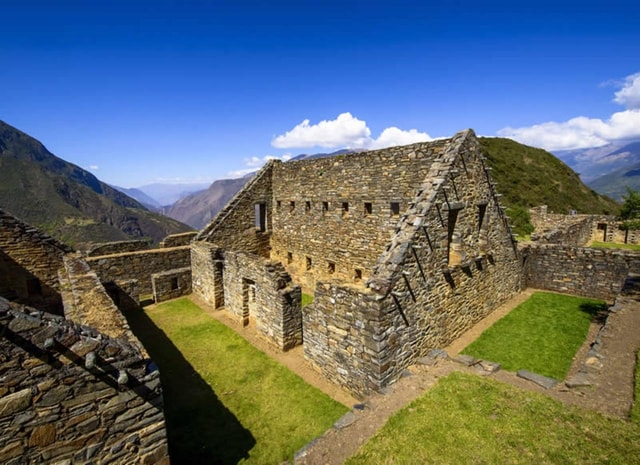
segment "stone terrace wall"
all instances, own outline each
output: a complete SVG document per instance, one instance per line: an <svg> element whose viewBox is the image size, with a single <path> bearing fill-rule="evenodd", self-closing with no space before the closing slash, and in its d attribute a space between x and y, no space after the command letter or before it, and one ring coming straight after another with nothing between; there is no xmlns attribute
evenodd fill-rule
<svg viewBox="0 0 640 465"><path fill-rule="evenodd" d="M542 289L601 299L612 302L620 292L628 273L640 273L640 253L636 252L611 249L585 248L548 244L540 245L530 244L523 247L521 251L524 262L524 276L527 287Z"/></svg>
<svg viewBox="0 0 640 465"><path fill-rule="evenodd" d="M167 236L160 244L160 248L168 248L189 245L192 240L197 236L198 232L196 231L189 232L176 234Z"/></svg>
<svg viewBox="0 0 640 465"><path fill-rule="evenodd" d="M268 258L270 233L272 228L272 219L270 213L272 209L272 172L276 161L270 161L251 179L196 237L196 240L209 242L225 249L242 251L259 255ZM263 204L265 217L263 231L256 223L256 204Z"/></svg>
<svg viewBox="0 0 640 465"><path fill-rule="evenodd" d="M481 148L471 131L466 131L453 138L446 150L431 163L429 172L407 211L402 216L395 234L379 258L367 283L370 290L349 289L345 286L318 284L313 304L304 311L304 343L306 356L329 377L336 380L359 395L381 388L399 377L402 371L430 349L445 346L521 289L522 275L520 259L508 225L483 162Z"/></svg>
<svg viewBox="0 0 640 465"><path fill-rule="evenodd" d="M295 280L306 288L313 289L317 280L339 279L347 283L364 282L379 255L389 241L401 216L409 207L409 202L416 196L428 172L432 160L443 150L445 140L341 156L273 164L273 228L271 240L272 258L282 262ZM395 212L390 206L397 203Z"/></svg>
<svg viewBox="0 0 640 465"><path fill-rule="evenodd" d="M62 259L64 255L73 249L17 219L0 209L0 295L12 300L17 300L56 313L62 313L62 302L60 297L57 272L63 265Z"/></svg>
<svg viewBox="0 0 640 465"><path fill-rule="evenodd" d="M97 274L102 282L119 282L137 280L139 295L153 294L151 274L190 266L190 246L164 249L158 249L95 257L89 257L85 260Z"/></svg>
<svg viewBox="0 0 640 465"><path fill-rule="evenodd" d="M255 325L257 331L282 350L287 350L302 343L301 287L291 284L291 278L282 265L262 258L255 255L238 252L226 251L224 257L224 293L225 309L246 325Z"/></svg>
<svg viewBox="0 0 640 465"><path fill-rule="evenodd" d="M123 253L145 250L149 249L151 245L151 241L149 240L138 239L136 240L119 241L97 244L93 245L87 250L86 255L90 257Z"/></svg>
<svg viewBox="0 0 640 465"><path fill-rule="evenodd" d="M191 269L188 267L165 271L160 273L156 273L152 275L153 300L157 303L187 295L192 293L192 288Z"/></svg>
<svg viewBox="0 0 640 465"><path fill-rule="evenodd" d="M0 299L0 463L8 464L39 463L70 463L168 464L169 460L159 375L138 348L120 339L113 339L68 320Z"/></svg>

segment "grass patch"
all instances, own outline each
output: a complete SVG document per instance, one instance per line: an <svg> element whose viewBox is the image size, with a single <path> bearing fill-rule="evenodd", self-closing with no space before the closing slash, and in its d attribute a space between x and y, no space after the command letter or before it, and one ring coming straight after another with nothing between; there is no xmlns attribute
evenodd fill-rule
<svg viewBox="0 0 640 465"><path fill-rule="evenodd" d="M313 296L308 294L302 293L301 300L301 305L303 308L307 305L311 304L313 301Z"/></svg>
<svg viewBox="0 0 640 465"><path fill-rule="evenodd" d="M606 309L606 303L597 300L557 294L537 292L488 329L475 341L462 351L463 353L502 364L503 368L509 371L524 369L559 380L563 380L571 366L573 357L584 341L593 318L600 311Z"/></svg>
<svg viewBox="0 0 640 465"><path fill-rule="evenodd" d="M634 392L634 402L632 408L630 417L632 421L639 425L640 425L640 350L636 355L635 381Z"/></svg>
<svg viewBox="0 0 640 465"><path fill-rule="evenodd" d="M291 458L294 452L329 428L348 409L305 382L299 377L252 346L230 329L212 318L188 299L179 299L160 304L145 311L129 312L127 316L134 331L145 345L155 363L159 365L164 393L166 418L172 464L211 463L229 464L233 463L258 464L280 463Z"/></svg>
<svg viewBox="0 0 640 465"><path fill-rule="evenodd" d="M347 461L347 465L370 464L590 464L638 464L640 460L640 428L637 424L604 416L572 406L566 406L546 396L526 392L496 381L462 373L454 373L439 381L436 386L392 417L383 428L352 457Z"/></svg>
<svg viewBox="0 0 640 465"><path fill-rule="evenodd" d="M609 242L593 242L590 247L599 248L608 248L617 249L632 250L636 251L640 250L640 245L634 244L613 243Z"/></svg>

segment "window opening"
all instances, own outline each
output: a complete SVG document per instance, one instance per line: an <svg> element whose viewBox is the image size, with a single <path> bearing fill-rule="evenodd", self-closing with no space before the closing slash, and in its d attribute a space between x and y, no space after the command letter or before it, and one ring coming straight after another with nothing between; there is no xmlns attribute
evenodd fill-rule
<svg viewBox="0 0 640 465"><path fill-rule="evenodd" d="M372 213L372 203L368 202L365 202L364 205L364 212L365 216L371 215Z"/></svg>
<svg viewBox="0 0 640 465"><path fill-rule="evenodd" d="M312 269L312 259L310 257L306 257L306 270L309 271Z"/></svg>
<svg viewBox="0 0 640 465"><path fill-rule="evenodd" d="M400 203L398 202L391 202L390 205L390 211L392 216L399 216L400 212Z"/></svg>
<svg viewBox="0 0 640 465"><path fill-rule="evenodd" d="M292 252L287 252L287 263L290 264L293 262L293 256Z"/></svg>
<svg viewBox="0 0 640 465"><path fill-rule="evenodd" d="M255 217L255 227L261 232L266 231L266 203L258 203L254 205Z"/></svg>
<svg viewBox="0 0 640 465"><path fill-rule="evenodd" d="M333 262L328 262L328 273L330 274L334 274L335 272L335 263Z"/></svg>
<svg viewBox="0 0 640 465"><path fill-rule="evenodd" d="M310 201L306 201L305 204L305 212L308 213L311 211L311 203Z"/></svg>
<svg viewBox="0 0 640 465"><path fill-rule="evenodd" d="M295 209L295 201L290 201L290 212L293 212Z"/></svg>
<svg viewBox="0 0 640 465"><path fill-rule="evenodd" d="M329 208L329 203L325 201L323 201L322 204L322 208L323 214L327 212L328 212Z"/></svg>
<svg viewBox="0 0 640 465"><path fill-rule="evenodd" d="M348 214L349 210L349 203L347 202L342 202L342 212L343 216Z"/></svg>
<svg viewBox="0 0 640 465"><path fill-rule="evenodd" d="M180 289L179 288L179 281L177 277L172 277L171 280L171 286L170 288L172 291Z"/></svg>
<svg viewBox="0 0 640 465"><path fill-rule="evenodd" d="M354 277L355 281L361 281L362 279L362 270L360 269L355 269L355 275Z"/></svg>

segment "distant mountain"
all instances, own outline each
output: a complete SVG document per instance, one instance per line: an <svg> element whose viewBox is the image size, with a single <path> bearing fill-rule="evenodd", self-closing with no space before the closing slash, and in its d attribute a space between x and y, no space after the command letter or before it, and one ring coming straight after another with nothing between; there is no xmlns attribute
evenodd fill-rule
<svg viewBox="0 0 640 465"><path fill-rule="evenodd" d="M632 141L634 142L615 143L609 144L599 147L571 150L557 151L553 154L566 163L579 174L583 181L589 183L600 177L629 167L636 164L640 163L640 141Z"/></svg>
<svg viewBox="0 0 640 465"><path fill-rule="evenodd" d="M620 206L610 198L603 196L586 186L575 172L569 166L552 154L542 149L527 146L506 138L480 138L491 173L492 179L497 185L497 191L503 195L502 202L508 208L547 205L552 212L568 214L571 209L580 213L603 214L615 214Z"/></svg>
<svg viewBox="0 0 640 465"><path fill-rule="evenodd" d="M147 210L142 204L99 180L92 174L50 153L40 142L0 120L0 207L21 219L72 245L90 242L101 242L148 237L157 242L169 234L191 230L187 225Z"/></svg>
<svg viewBox="0 0 640 465"><path fill-rule="evenodd" d="M637 163L620 169L608 174L597 178L588 183L591 188L618 201L622 201L622 196L627 193L627 187L633 190L640 191L640 163Z"/></svg>
<svg viewBox="0 0 640 465"><path fill-rule="evenodd" d="M164 213L168 216L182 222L188 224L196 229L201 229L208 224L213 217L221 210L255 173L252 173L241 178L217 180L210 185L208 189L190 195L178 201L167 209Z"/></svg>
<svg viewBox="0 0 640 465"><path fill-rule="evenodd" d="M111 186L141 203L144 207L152 211L160 212L162 206L159 202L145 193L139 189L135 188L124 188L116 186Z"/></svg>
<svg viewBox="0 0 640 465"><path fill-rule="evenodd" d="M169 206L182 199L196 192L202 191L206 189L210 186L210 183L154 183L152 184L144 185L137 188L137 189L153 199L161 206Z"/></svg>

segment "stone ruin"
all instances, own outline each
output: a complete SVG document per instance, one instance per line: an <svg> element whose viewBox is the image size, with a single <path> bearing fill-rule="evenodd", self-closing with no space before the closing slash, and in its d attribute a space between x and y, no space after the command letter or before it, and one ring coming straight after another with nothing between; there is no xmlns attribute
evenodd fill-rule
<svg viewBox="0 0 640 465"><path fill-rule="evenodd" d="M381 390L400 377L404 369L433 349L442 348L526 286L613 301L629 275L640 272L639 253L585 247L591 238L614 238L613 219L586 215L554 216L542 208L533 212L536 241L516 244L475 134L469 129L449 139L360 153L292 162L269 161L201 232L170 236L156 249L143 240L101 244L82 255L0 210L0 462L95 461L169 463L159 375L144 348L130 330L122 312L139 309L141 300L161 301L192 293L256 331L283 351L302 344L306 360L323 375L358 396ZM313 302L302 309L302 292L313 296Z"/></svg>

